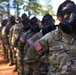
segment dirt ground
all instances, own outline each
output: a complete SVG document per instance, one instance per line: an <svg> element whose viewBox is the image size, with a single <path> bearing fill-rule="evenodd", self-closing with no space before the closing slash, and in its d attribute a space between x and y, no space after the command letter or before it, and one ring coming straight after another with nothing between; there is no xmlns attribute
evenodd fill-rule
<svg viewBox="0 0 76 75"><path fill-rule="evenodd" d="M13 70L15 66L9 66L10 63L7 63L5 58L4 58L2 54L3 54L2 51L1 42L0 44L0 75L17 75L17 72L13 72Z"/></svg>

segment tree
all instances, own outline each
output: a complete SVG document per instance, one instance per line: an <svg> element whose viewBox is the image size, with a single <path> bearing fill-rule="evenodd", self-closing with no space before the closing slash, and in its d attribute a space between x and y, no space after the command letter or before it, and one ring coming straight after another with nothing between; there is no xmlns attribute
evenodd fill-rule
<svg viewBox="0 0 76 75"><path fill-rule="evenodd" d="M53 13L52 8L51 1L49 0L44 0L45 4L46 5L42 5L39 1L38 3L39 0L30 0L32 1L29 0L29 2L26 2L23 9L25 10L23 11L28 11L29 18L30 16L31 15L35 15L36 16L40 15L44 15L48 13L52 15L54 15L54 11Z"/></svg>
<svg viewBox="0 0 76 75"><path fill-rule="evenodd" d="M8 16L7 11L7 4L8 6L7 0L0 0L0 18L1 20L4 16Z"/></svg>
<svg viewBox="0 0 76 75"><path fill-rule="evenodd" d="M23 5L23 1L25 0L13 0L12 7L13 8L17 11L15 12L17 17L18 17L21 9L21 8L19 7Z"/></svg>
<svg viewBox="0 0 76 75"><path fill-rule="evenodd" d="M29 18L31 15L35 15L35 16L39 15L40 12L41 14L42 9L42 5L37 2L35 1L37 0L30 0L32 1L28 0L30 1L25 4L27 5L24 5L23 9L25 10L23 11L28 11Z"/></svg>
<svg viewBox="0 0 76 75"><path fill-rule="evenodd" d="M45 3L43 6L42 15L44 15L48 13L52 15L54 15L54 13L52 9L54 9L52 7L51 0L44 0L44 4Z"/></svg>

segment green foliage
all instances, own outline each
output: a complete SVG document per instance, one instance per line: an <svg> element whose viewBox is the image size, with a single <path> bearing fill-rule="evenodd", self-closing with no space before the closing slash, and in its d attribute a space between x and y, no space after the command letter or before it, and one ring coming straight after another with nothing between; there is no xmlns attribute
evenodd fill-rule
<svg viewBox="0 0 76 75"><path fill-rule="evenodd" d="M16 9L15 15L18 17L20 12L20 8L21 10L20 6L22 6L24 2L23 0L13 0L12 4L12 8Z"/></svg>
<svg viewBox="0 0 76 75"><path fill-rule="evenodd" d="M11 9L15 9L16 13L15 11L16 14L14 14L18 16L20 12L20 11L22 8L23 6L23 10L27 12L28 12L29 17L30 16L33 15L37 16L40 15L44 15L48 13L52 15L54 15L54 11L53 13L52 8L51 0L44 0L44 3L46 4L42 5L42 3L37 2L40 0L0 0L0 16L1 18L4 14L7 15L8 15L8 8L10 9L10 6L8 7L8 1L12 1Z"/></svg>
<svg viewBox="0 0 76 75"><path fill-rule="evenodd" d="M0 0L0 20L5 14L7 17L7 7L8 3L7 5L7 0Z"/></svg>
<svg viewBox="0 0 76 75"><path fill-rule="evenodd" d="M44 0L45 4L43 6L42 15L44 15L48 13L52 15L54 15L54 13L52 9L53 8L51 2L51 0Z"/></svg>
<svg viewBox="0 0 76 75"><path fill-rule="evenodd" d="M42 5L36 2L37 1L31 1L33 2L29 2L25 5L24 6L23 8L25 12L26 11L30 12L30 15L35 15L35 16L39 14L40 13L42 13L40 12L44 9L42 9Z"/></svg>
<svg viewBox="0 0 76 75"><path fill-rule="evenodd" d="M52 15L54 15L54 12L52 10L52 5L50 0L43 0L45 1L45 5L43 5L39 3L35 0L33 1L30 2L30 1L26 3L26 6L25 4L23 8L25 12L26 11L30 12L30 14L28 14L29 16L32 15L38 16L39 15L44 15L48 13Z"/></svg>

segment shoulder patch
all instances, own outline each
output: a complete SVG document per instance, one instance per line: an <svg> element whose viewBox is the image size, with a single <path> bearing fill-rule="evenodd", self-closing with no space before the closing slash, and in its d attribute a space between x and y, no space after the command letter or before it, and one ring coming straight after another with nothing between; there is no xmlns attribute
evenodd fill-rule
<svg viewBox="0 0 76 75"><path fill-rule="evenodd" d="M31 45L33 43L31 39L28 39L27 42Z"/></svg>
<svg viewBox="0 0 76 75"><path fill-rule="evenodd" d="M21 36L20 41L23 42L24 42L24 40Z"/></svg>
<svg viewBox="0 0 76 75"><path fill-rule="evenodd" d="M42 47L38 40L33 44L35 45L35 49L38 51L39 51L43 48Z"/></svg>

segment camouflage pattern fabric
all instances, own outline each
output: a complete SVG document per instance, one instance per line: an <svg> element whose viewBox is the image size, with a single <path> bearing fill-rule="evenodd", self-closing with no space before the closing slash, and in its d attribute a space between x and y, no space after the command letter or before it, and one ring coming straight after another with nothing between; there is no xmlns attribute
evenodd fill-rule
<svg viewBox="0 0 76 75"><path fill-rule="evenodd" d="M47 75L47 73L45 71L47 69L45 68L45 63L47 68L48 68L48 65L47 65L48 64L47 58L46 56L49 49L48 43L50 42L51 39L52 39L51 35L55 35L54 31L55 32L55 30L46 34L45 36L42 37L40 40L38 40L35 43L31 45L31 47L27 50L26 56L27 56L27 60L26 60L26 63L27 65L31 66L34 71L34 74L36 74L37 73L37 75L39 75L39 74L41 75L42 74L42 75ZM44 61L43 63L44 63L44 65L40 67L40 66L42 63L39 62L43 60ZM39 69L42 68L42 70ZM44 53L46 54L44 55ZM40 64L39 63L40 63ZM47 63L47 64L46 63Z"/></svg>
<svg viewBox="0 0 76 75"><path fill-rule="evenodd" d="M17 70L17 58L16 53L17 55L17 50L19 38L22 32L23 26L21 23L19 23L15 24L10 30L10 34L9 32L10 37L9 40L11 49L10 53L11 63L15 63L15 67Z"/></svg>
<svg viewBox="0 0 76 75"><path fill-rule="evenodd" d="M43 37L42 30L41 31L33 36L29 39L28 38L27 42L24 47L24 53L25 51L24 56L24 62L27 63L25 61L27 57L26 58L26 53L28 49L34 42L42 37ZM26 72L28 68L29 69L28 72L29 73L30 68L32 71L31 67L30 67L25 64L24 64L24 74L26 75ZM27 66L27 69L25 69L26 68ZM31 72L30 71L30 73L31 73Z"/></svg>
<svg viewBox="0 0 76 75"><path fill-rule="evenodd" d="M64 75L75 75L76 74L75 70L76 71L75 67L76 69L76 65L75 58L76 58L75 54L76 50L75 52L76 46L75 47L76 40L75 42L75 37L68 36L70 37L68 39L65 37L69 35L65 35L64 38L63 38L60 40L57 39L57 41L55 37L55 40L52 45L54 45L50 47L50 55L52 56L49 56L49 61L52 66L50 67L53 67L49 69L51 73L52 72L56 74L59 73L57 74Z"/></svg>
<svg viewBox="0 0 76 75"><path fill-rule="evenodd" d="M27 40L33 36L33 35L37 33L38 32L34 32L30 30L29 30L23 34L20 38L19 42L18 43L18 50L19 48L18 55L18 73L21 75L22 74L23 75L24 73L24 47L27 42Z"/></svg>

